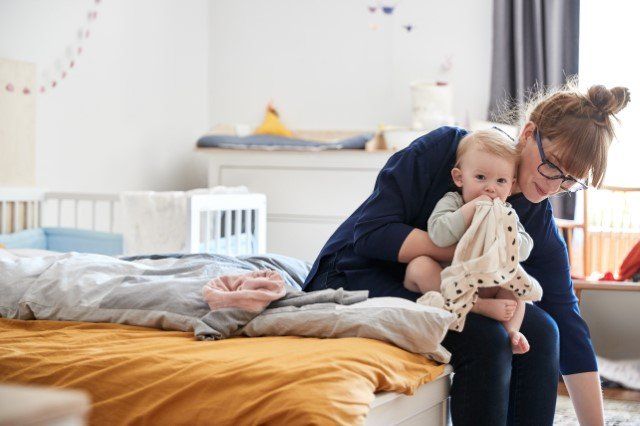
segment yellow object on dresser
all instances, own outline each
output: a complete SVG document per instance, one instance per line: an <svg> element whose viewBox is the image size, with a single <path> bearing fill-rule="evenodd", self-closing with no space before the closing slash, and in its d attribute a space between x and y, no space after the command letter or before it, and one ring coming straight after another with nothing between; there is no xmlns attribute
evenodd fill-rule
<svg viewBox="0 0 640 426"><path fill-rule="evenodd" d="M279 136L290 137L293 135L292 131L287 128L282 122L277 111L274 106L270 103L267 107L264 119L261 125L255 130L254 134L265 134Z"/></svg>

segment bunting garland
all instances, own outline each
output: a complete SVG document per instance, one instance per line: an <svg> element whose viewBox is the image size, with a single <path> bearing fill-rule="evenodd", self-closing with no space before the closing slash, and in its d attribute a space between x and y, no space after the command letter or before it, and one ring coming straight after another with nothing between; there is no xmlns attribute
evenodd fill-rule
<svg viewBox="0 0 640 426"><path fill-rule="evenodd" d="M65 57L57 59L54 63L54 67L55 71L52 73L46 70L42 73L40 84L36 83L36 87L19 87L13 82L0 82L0 90L14 94L30 95L37 92L42 94L57 87L60 82L65 79L76 65L78 58L84 51L84 46L91 33L91 29L98 16L98 7L103 0L92 0L92 6L86 15L87 19L86 24L79 28L77 35L77 41L68 47L65 52Z"/></svg>

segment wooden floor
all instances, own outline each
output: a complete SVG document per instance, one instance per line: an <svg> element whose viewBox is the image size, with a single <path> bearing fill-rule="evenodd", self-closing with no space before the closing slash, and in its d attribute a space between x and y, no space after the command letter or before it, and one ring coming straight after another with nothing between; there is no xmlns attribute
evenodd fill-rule
<svg viewBox="0 0 640 426"><path fill-rule="evenodd" d="M609 399L640 402L640 391L631 390L620 388L607 388L603 390L603 394L605 399ZM558 390L558 394L561 395L568 396L568 392L564 383L559 381Z"/></svg>

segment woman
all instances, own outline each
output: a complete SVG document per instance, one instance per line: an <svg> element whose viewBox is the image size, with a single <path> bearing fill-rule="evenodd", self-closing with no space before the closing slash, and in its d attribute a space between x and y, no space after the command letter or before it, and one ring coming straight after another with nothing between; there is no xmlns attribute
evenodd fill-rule
<svg viewBox="0 0 640 426"><path fill-rule="evenodd" d="M566 246L557 231L548 197L560 192L587 188L581 179L588 179L596 187L601 183L606 169L608 149L614 135L611 117L625 107L629 100L629 90L618 87L609 90L603 86L592 86L585 95L572 87L542 96L530 104L517 144L521 156L517 181L509 200L535 244L530 256L522 265L526 271L540 282L544 292L543 299L535 305L527 304L521 330L531 345L530 352L513 356L506 332L499 322L473 313L468 314L463 332L449 332L442 344L452 353L451 363L455 371L451 391L451 411L454 424L516 424L552 425L555 408L558 371L562 373L581 424L603 424L602 400L596 362L587 326L580 316L571 281ZM439 248L432 243L427 230L427 220L436 203L452 186L450 171L454 166L457 145L468 131L452 127L443 127L419 138L408 147L392 156L379 174L372 194L338 229L325 245L313 266L305 284L306 291L341 287L351 290L368 289L371 297L394 296L414 300L421 295L403 288L406 267L419 265L420 256L428 256L439 261L451 261L455 247Z"/></svg>

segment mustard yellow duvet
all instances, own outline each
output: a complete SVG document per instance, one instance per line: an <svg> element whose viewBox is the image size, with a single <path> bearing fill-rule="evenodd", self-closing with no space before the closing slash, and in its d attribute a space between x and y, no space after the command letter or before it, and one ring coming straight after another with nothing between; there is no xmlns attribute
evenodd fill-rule
<svg viewBox="0 0 640 426"><path fill-rule="evenodd" d="M376 391L391 391L410 394L420 385L438 377L444 370L443 366L383 342L360 338L323 339L288 337L236 338L218 341L196 341L191 332L174 332L116 324L14 320L0 319L0 382L46 385L87 390L93 401L90 417L91 424L214 424L218 425L259 424L362 424Z"/></svg>

